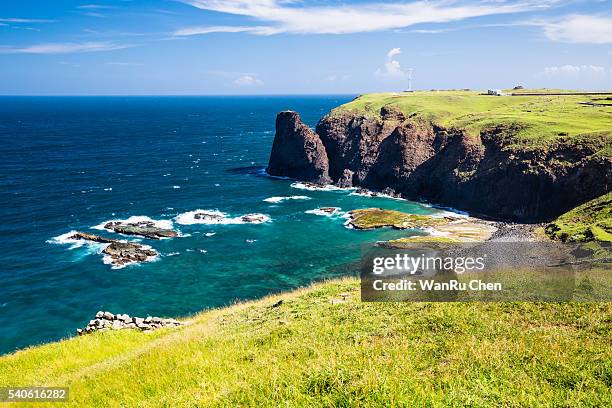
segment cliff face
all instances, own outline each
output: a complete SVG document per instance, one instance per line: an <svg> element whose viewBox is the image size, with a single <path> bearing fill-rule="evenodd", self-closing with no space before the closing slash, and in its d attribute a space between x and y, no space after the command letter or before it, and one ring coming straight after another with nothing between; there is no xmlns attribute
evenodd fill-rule
<svg viewBox="0 0 612 408"><path fill-rule="evenodd" d="M513 149L514 135L518 129L508 125L501 125L483 130L479 136L471 136L460 129L444 129L421 119L406 118L401 112L391 107L383 107L380 116L375 118L345 113L336 113L325 117L318 123L315 133L302 123L296 113L282 112L277 118L277 131L268 168L270 174L290 177L313 182L331 182L344 187L359 186L375 190L391 189L409 199L425 199L431 202L447 205L496 218L527 222L545 221L565 212L581 203L607 193L612 179L612 160L595 154L605 142L594 137L583 143L562 139L546 147L529 149Z"/></svg>
<svg viewBox="0 0 612 408"><path fill-rule="evenodd" d="M331 183L328 171L328 157L320 138L307 126L301 120L298 113L290 111L278 113L276 121L276 133L267 170L270 175L283 176L320 183Z"/></svg>

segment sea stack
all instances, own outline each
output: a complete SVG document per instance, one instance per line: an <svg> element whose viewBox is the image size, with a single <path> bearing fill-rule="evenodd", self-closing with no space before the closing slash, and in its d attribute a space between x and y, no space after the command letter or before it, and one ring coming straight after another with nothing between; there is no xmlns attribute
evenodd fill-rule
<svg viewBox="0 0 612 408"><path fill-rule="evenodd" d="M302 122L298 113L293 111L283 111L278 114L276 120L276 131L267 171L269 175L288 177L324 184L330 183L327 153L320 138L315 132Z"/></svg>

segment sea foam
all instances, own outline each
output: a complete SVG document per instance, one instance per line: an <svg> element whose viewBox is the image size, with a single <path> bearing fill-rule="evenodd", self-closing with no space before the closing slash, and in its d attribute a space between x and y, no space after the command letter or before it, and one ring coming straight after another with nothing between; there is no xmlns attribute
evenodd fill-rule
<svg viewBox="0 0 612 408"><path fill-rule="evenodd" d="M255 213L234 217L229 216L228 214L217 210L207 210L197 209L197 210L185 212L175 217L175 221L179 224L184 225L192 225L197 224L216 225L243 224L258 224L271 221L270 216L263 214ZM258 218L261 220L253 221L246 221L242 218L246 216L253 216ZM204 216L204 218L196 218L197 214Z"/></svg>
<svg viewBox="0 0 612 408"><path fill-rule="evenodd" d="M293 200L310 200L311 198L307 196L295 195L297 196L288 196L280 197L276 196L267 198L263 200L264 202L275 203L280 203L284 201Z"/></svg>
<svg viewBox="0 0 612 408"><path fill-rule="evenodd" d="M356 188L344 188L336 186L329 184L323 185L319 185L311 183L298 182L294 182L289 186L293 188L306 190L313 191L352 191Z"/></svg>
<svg viewBox="0 0 612 408"><path fill-rule="evenodd" d="M124 224L143 222L152 222L155 227L163 229L173 229L173 222L170 220L155 220L149 217L145 216L132 216L126 219L118 219L108 220L101 223L97 225L92 227L92 228L100 230L105 230L104 226L108 223L113 222L118 222Z"/></svg>
<svg viewBox="0 0 612 408"><path fill-rule="evenodd" d="M330 207L328 208L332 208L335 210L332 212L324 211L320 209L314 209L305 211L306 214L310 214L320 216L332 217L333 216L342 216L345 214L341 209L340 207Z"/></svg>

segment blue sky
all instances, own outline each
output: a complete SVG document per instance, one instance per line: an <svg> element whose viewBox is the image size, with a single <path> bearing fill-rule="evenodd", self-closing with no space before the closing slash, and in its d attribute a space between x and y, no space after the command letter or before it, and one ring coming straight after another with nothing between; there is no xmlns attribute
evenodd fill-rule
<svg viewBox="0 0 612 408"><path fill-rule="evenodd" d="M612 1L548 0L429 1L215 0L120 0L95 2L59 0L41 2L0 0L0 94L68 95L157 94L266 94L357 93L406 89L409 70L413 70L414 89L475 88L506 88L519 84L531 87L552 87L574 89L612 89Z"/></svg>

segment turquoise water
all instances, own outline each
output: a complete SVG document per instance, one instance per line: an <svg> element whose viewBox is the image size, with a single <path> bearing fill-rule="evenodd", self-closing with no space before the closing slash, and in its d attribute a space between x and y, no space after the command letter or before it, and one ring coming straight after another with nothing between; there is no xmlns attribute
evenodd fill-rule
<svg viewBox="0 0 612 408"><path fill-rule="evenodd" d="M274 135L274 117L279 110L294 109L312 126L330 109L352 99L353 95L309 97L0 97L0 195L2 200L0 294L0 353L72 335L77 327L83 327L99 309L134 315L184 316L205 309L301 286L325 278L359 273L360 244L407 235L395 230L361 231L347 229L341 216L327 217L304 212L323 206L334 206L346 210L374 206L429 214L438 210L407 201L351 195L351 191L310 191L292 187L293 181L268 178L264 172ZM53 239L74 230L113 236L110 232L91 229L103 221L139 216L172 222L182 237L159 241L141 240L162 254L156 261L115 270L103 263L100 246L73 246ZM267 214L271 221L259 224L182 225L174 218L197 209L223 211L230 218L249 213ZM263 201L269 197L306 196L310 199L294 199L276 203Z"/></svg>

